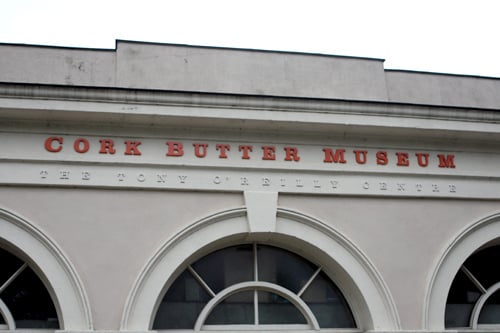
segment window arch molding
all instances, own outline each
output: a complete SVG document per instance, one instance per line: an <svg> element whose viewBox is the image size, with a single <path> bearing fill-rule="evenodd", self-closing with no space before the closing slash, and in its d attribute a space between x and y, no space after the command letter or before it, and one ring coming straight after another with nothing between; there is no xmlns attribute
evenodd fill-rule
<svg viewBox="0 0 500 333"><path fill-rule="evenodd" d="M424 304L424 327L430 330L441 331L445 329L445 321L444 323L447 297L453 281L462 264L477 250L500 236L500 213L496 213L475 222L465 228L455 236L445 249L435 265L435 269L432 274L426 296L426 300Z"/></svg>
<svg viewBox="0 0 500 333"><path fill-rule="evenodd" d="M88 299L80 279L70 261L58 246L38 228L27 220L5 209L0 208L0 245L5 248L15 253L28 262L45 284L53 300L59 318L60 330L84 331L93 329L91 314Z"/></svg>
<svg viewBox="0 0 500 333"><path fill-rule="evenodd" d="M304 316L310 326L316 330L319 330L319 325L314 315L303 300L295 294L285 288L275 284L259 281L261 282L245 282L237 284L225 289L210 301L208 303L200 314L194 327L194 331L200 331L211 310L221 301L232 294L248 290L252 291L256 289L273 292L285 298L293 304Z"/></svg>
<svg viewBox="0 0 500 333"><path fill-rule="evenodd" d="M323 267L326 274L335 282L347 299L359 328L363 330L373 329L380 330L396 330L400 328L398 315L392 298L381 276L365 255L349 240L333 229L320 221L300 213L284 209L278 209L275 213L275 227L273 232L250 232L246 208L238 208L218 213L196 222L180 232L164 244L150 259L138 277L128 298L122 318L121 329L143 331L151 329L159 304L168 288L188 264L215 250L243 242L260 242L283 248L306 258L314 258L315 262Z"/></svg>

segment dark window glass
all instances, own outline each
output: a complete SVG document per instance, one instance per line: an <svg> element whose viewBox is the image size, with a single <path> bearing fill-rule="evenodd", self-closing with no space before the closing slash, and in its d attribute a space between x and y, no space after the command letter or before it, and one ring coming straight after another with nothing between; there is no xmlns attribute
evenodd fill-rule
<svg viewBox="0 0 500 333"><path fill-rule="evenodd" d="M471 326L471 320L472 312L479 299L483 294L480 289L473 281L477 281L486 291L500 280L500 269L497 269L497 263L500 262L500 245L494 245L482 249L471 255L465 262L455 277L450 288L447 300L445 315L445 327L450 328L462 328ZM483 308L478 319L478 324L500 324L500 297L496 292L488 299ZM469 271L469 276L465 274L464 269Z"/></svg>
<svg viewBox="0 0 500 333"><path fill-rule="evenodd" d="M492 266L493 263L500 263L500 246L493 246L480 250L479 252L475 253L468 258L464 264L464 265L474 276L482 285L486 290L495 283L500 281L500 269L494 269Z"/></svg>
<svg viewBox="0 0 500 333"><path fill-rule="evenodd" d="M445 314L445 327L468 327L469 325L470 317L475 303L481 295L481 294L477 288L467 276L460 270L457 274L453 282L448 296Z"/></svg>
<svg viewBox="0 0 500 333"><path fill-rule="evenodd" d="M356 328L353 316L347 303L340 291L327 276L324 272L320 272L311 284L306 290L302 296L302 298L310 308L318 321L320 327L335 328Z"/></svg>
<svg viewBox="0 0 500 333"><path fill-rule="evenodd" d="M259 245L258 248L258 277L260 281L264 281L274 283L284 287L297 294L305 284L312 276L317 269L317 267L306 260L288 251L274 247Z"/></svg>
<svg viewBox="0 0 500 333"><path fill-rule="evenodd" d="M160 305L154 322L153 329L192 329L198 316L211 297L199 283L190 272L186 270L179 276L168 290Z"/></svg>
<svg viewBox="0 0 500 333"><path fill-rule="evenodd" d="M235 246L216 251L202 258L192 265L194 269L202 278L212 290L216 293L234 284L253 280L253 244L244 244L246 245Z"/></svg>
<svg viewBox="0 0 500 333"><path fill-rule="evenodd" d="M12 282L0 295L0 297L4 302L10 311L14 319L17 328L59 328L56 309L47 290L41 281L31 268L27 267ZM0 249L0 257L2 268L0 285L3 285L23 264L23 262L5 250Z"/></svg>
<svg viewBox="0 0 500 333"><path fill-rule="evenodd" d="M265 245L244 244L225 248L207 255L191 265L194 276L187 268L170 287L161 303L154 322L153 329L192 329L203 309L212 298L203 287L203 282L216 294L229 287L244 282L268 282L286 288L297 295L311 279L312 281L301 296L316 317L320 326L326 328L356 328L354 318L341 292L322 271L312 280L318 267L303 258L285 250ZM212 309L203 325L256 325L256 314L259 325L308 324L299 309L286 299L272 292L263 291L257 286L255 290L237 292L223 300ZM257 275L253 270L257 264Z"/></svg>
<svg viewBox="0 0 500 333"><path fill-rule="evenodd" d="M479 316L478 323L481 324L500 324L500 291L497 291L490 296L485 303Z"/></svg>
<svg viewBox="0 0 500 333"><path fill-rule="evenodd" d="M233 295L227 298L216 306L209 315L205 323L208 325L217 325L254 324L255 319L254 310L254 291L245 291Z"/></svg>
<svg viewBox="0 0 500 333"><path fill-rule="evenodd" d="M9 279L24 263L23 261L18 258L7 251L0 248L0 264L2 265L0 271L0 286Z"/></svg>
<svg viewBox="0 0 500 333"><path fill-rule="evenodd" d="M265 325L266 324L307 324L307 323L304 317L297 308L286 299L274 293L258 291L258 298L259 324Z"/></svg>

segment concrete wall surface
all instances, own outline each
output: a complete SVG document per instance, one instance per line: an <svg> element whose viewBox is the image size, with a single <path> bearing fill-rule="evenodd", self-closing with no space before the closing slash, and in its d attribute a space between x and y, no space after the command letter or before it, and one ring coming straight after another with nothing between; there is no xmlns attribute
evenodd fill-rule
<svg viewBox="0 0 500 333"><path fill-rule="evenodd" d="M383 60L340 56L191 46L118 41L115 50L96 50L0 44L0 82L9 82L150 89L196 92L333 99L386 102L496 109L500 107L500 79L402 71L384 71Z"/></svg>

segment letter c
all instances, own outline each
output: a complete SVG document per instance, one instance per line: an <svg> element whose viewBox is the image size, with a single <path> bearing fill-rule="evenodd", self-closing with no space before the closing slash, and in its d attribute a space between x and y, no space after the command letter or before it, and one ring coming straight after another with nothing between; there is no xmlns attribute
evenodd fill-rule
<svg viewBox="0 0 500 333"><path fill-rule="evenodd" d="M61 137L48 137L45 141L45 149L50 152L55 153L59 152L62 150L63 146L63 138ZM56 147L53 146L54 141L58 143L59 145Z"/></svg>

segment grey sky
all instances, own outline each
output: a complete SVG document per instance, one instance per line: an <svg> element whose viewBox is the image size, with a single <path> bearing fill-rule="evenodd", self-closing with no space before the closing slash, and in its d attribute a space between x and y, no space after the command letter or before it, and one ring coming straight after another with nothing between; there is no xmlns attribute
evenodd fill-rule
<svg viewBox="0 0 500 333"><path fill-rule="evenodd" d="M500 0L494 0L310 0L141 0L137 1L125 0L0 0L0 42L100 48L114 48L115 39L121 39L154 42L306 52L378 58L386 59L385 67L389 68L500 77Z"/></svg>

